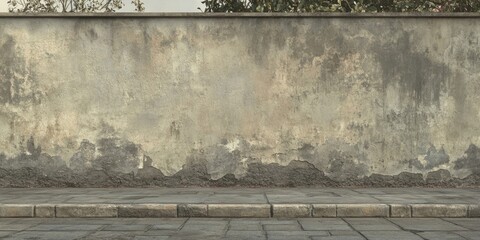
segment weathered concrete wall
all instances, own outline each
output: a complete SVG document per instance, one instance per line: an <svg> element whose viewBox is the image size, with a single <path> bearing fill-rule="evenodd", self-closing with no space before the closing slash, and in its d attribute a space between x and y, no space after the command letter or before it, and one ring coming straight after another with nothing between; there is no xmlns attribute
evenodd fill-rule
<svg viewBox="0 0 480 240"><path fill-rule="evenodd" d="M0 17L0 152L0 186L69 186L226 185L281 186L314 185L403 186L418 185L479 186L480 179L480 18L301 18L223 18L219 17L151 18L28 18Z"/></svg>

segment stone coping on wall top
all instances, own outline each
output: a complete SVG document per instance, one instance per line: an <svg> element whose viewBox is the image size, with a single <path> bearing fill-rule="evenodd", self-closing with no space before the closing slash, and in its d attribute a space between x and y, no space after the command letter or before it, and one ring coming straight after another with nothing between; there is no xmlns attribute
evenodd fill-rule
<svg viewBox="0 0 480 240"><path fill-rule="evenodd" d="M0 18L480 18L480 12L460 13L391 13L328 13L322 12L324 13L0 13Z"/></svg>

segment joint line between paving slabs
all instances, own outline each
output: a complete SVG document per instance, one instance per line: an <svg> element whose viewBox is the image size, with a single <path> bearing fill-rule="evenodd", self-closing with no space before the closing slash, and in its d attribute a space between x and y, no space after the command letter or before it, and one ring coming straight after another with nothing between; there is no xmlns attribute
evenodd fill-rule
<svg viewBox="0 0 480 240"><path fill-rule="evenodd" d="M342 220L343 221L353 230L360 234L364 239L368 239L364 234L355 228L354 228L352 224L351 224L343 218L341 218Z"/></svg>
<svg viewBox="0 0 480 240"><path fill-rule="evenodd" d="M269 218L272 218L273 216L273 206L270 202L266 193L267 192L263 192L264 197L266 200L267 204L269 204L270 208L270 214Z"/></svg>

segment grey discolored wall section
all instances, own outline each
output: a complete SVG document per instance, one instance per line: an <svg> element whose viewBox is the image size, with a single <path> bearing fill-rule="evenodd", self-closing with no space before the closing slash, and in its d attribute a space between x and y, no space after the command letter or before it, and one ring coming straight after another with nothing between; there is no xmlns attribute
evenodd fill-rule
<svg viewBox="0 0 480 240"><path fill-rule="evenodd" d="M306 186L480 186L480 17L458 18L399 17L384 15L380 17L288 17L222 16L189 15L173 17L165 15L142 18L134 15L110 17L5 17L0 18L0 173L0 187L60 186L81 187L90 186Z"/></svg>

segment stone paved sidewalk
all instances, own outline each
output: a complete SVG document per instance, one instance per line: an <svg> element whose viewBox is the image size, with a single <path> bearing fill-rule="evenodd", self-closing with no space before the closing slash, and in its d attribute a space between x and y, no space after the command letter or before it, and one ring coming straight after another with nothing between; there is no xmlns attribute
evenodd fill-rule
<svg viewBox="0 0 480 240"><path fill-rule="evenodd" d="M251 188L158 188L82 189L78 188L68 189L22 189L6 188L0 190L0 217L480 217L480 188L466 189L399 188L377 189L368 188L356 189L332 188L275 188L271 189Z"/></svg>
<svg viewBox="0 0 480 240"><path fill-rule="evenodd" d="M383 218L327 218L315 219L311 218L265 219L252 219L248 218L236 219L180 218L160 219L144 218L86 219L19 219L5 218L0 220L0 239L28 239L43 240L104 239L126 240L175 239L204 239L208 240L225 239L272 240L276 239L291 240L301 239L306 240L418 240L426 239L439 240L476 240L480 239L480 219L434 218L391 219Z"/></svg>

